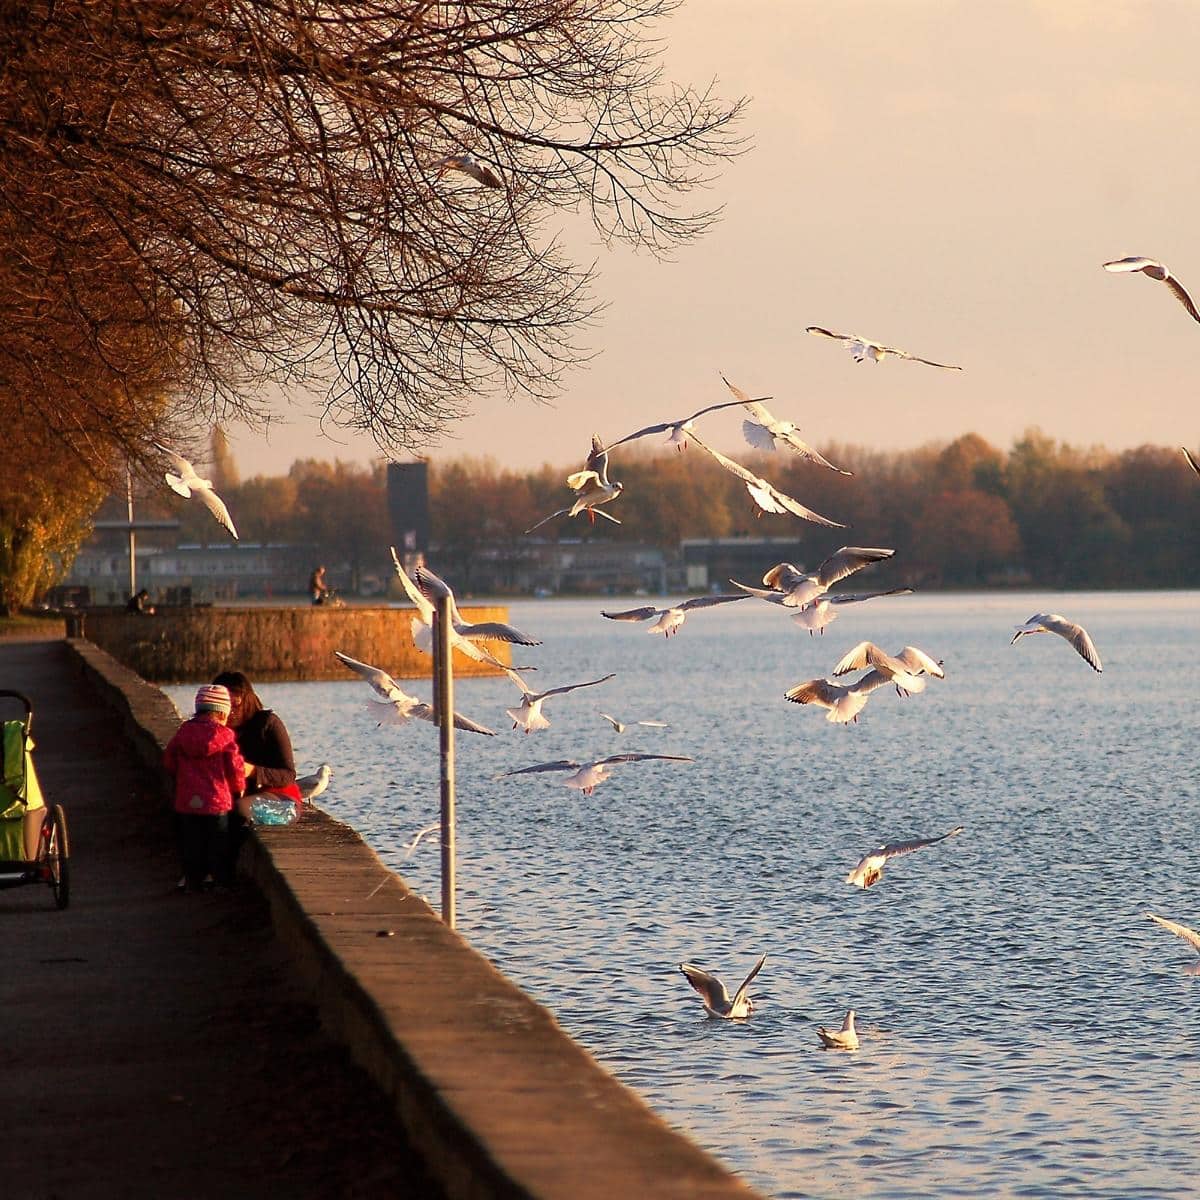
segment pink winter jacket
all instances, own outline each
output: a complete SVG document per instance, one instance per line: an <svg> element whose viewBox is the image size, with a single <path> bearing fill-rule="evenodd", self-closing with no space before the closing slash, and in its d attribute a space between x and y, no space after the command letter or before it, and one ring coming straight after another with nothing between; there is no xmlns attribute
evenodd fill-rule
<svg viewBox="0 0 1200 1200"><path fill-rule="evenodd" d="M163 766L175 779L174 807L177 812L187 814L216 815L230 811L235 798L243 794L245 787L244 760L237 746L234 730L211 719L195 717L184 722L165 748Z"/></svg>

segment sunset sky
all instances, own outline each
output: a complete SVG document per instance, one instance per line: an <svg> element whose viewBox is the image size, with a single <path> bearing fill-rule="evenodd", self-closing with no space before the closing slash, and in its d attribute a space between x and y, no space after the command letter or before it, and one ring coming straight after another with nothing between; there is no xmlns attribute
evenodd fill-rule
<svg viewBox="0 0 1200 1200"><path fill-rule="evenodd" d="M607 440L728 398L717 371L753 394L771 394L776 414L796 421L807 440L900 449L974 430L1004 448L1031 424L1074 445L1199 444L1200 329L1161 282L1103 272L1102 261L1137 254L1164 260L1200 304L1200 160L1194 140L1200 96L1200 5L1188 0L1033 0L982 5L966 0L884 0L822 4L784 0L687 0L662 29L668 77L700 86L715 76L720 95L751 100L742 128L752 149L726 167L709 200L726 206L721 224L670 262L580 243L579 258L598 261L597 297L608 306L600 322L579 339L597 355L569 376L554 407L484 396L431 454L435 459L487 453L515 468L581 461L593 430ZM293 406L267 438L234 427L229 434L242 476L283 473L297 456L366 461L377 454L364 436L322 437L315 421ZM958 374L901 361L855 364L842 346L804 334L810 323L859 334L966 369ZM738 416L724 411L701 426L721 448L741 453Z"/></svg>

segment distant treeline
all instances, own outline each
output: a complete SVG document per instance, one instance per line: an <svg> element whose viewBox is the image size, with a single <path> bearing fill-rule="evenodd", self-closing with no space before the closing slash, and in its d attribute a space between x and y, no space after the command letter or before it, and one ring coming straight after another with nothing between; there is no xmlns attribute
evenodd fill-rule
<svg viewBox="0 0 1200 1200"><path fill-rule="evenodd" d="M1046 587L1200 587L1200 482L1176 446L1144 446L1118 453L1061 444L1033 429L1005 452L973 434L911 450L882 451L832 444L820 448L829 461L854 473L848 477L808 464L792 453L735 452L736 458L812 509L848 527L829 530L790 516L759 516L742 483L693 446L682 452L625 447L613 452L609 474L626 488L608 508L623 524L561 518L538 531L537 538L573 537L674 547L685 538L748 536L794 538L811 547L808 566L843 543L896 548L895 570L922 583L964 587L1023 582ZM244 540L301 541L327 548L330 561L354 561L356 567L387 559L386 479L382 468L308 462L297 462L287 477L221 481ZM489 459L462 459L430 467L431 498L438 562L467 582L475 553L520 544L526 528L571 500L564 477L583 464L578 462L514 472ZM181 513L208 537L198 506Z"/></svg>

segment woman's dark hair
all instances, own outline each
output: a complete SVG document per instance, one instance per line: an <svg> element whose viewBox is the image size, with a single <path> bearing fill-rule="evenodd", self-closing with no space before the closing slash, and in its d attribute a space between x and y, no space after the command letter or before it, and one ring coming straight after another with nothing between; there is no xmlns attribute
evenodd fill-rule
<svg viewBox="0 0 1200 1200"><path fill-rule="evenodd" d="M215 684L221 684L228 688L231 693L241 697L240 720L244 722L263 709L263 705L247 676L239 671L225 671L220 673L211 681Z"/></svg>

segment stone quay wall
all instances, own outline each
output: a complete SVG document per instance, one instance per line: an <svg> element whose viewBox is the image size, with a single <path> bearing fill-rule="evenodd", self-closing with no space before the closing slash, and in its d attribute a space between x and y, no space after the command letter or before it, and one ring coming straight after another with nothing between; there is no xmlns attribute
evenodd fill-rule
<svg viewBox="0 0 1200 1200"><path fill-rule="evenodd" d="M550 1012L530 999L455 933L378 858L353 829L311 806L295 826L253 829L241 865L268 900L277 937L288 947L328 1030L375 1079L410 1140L449 1200L763 1200L754 1190L650 1111L639 1097L608 1074L561 1029ZM69 639L83 671L123 719L128 736L145 763L158 770L163 747L179 720L165 694L86 639Z"/></svg>

